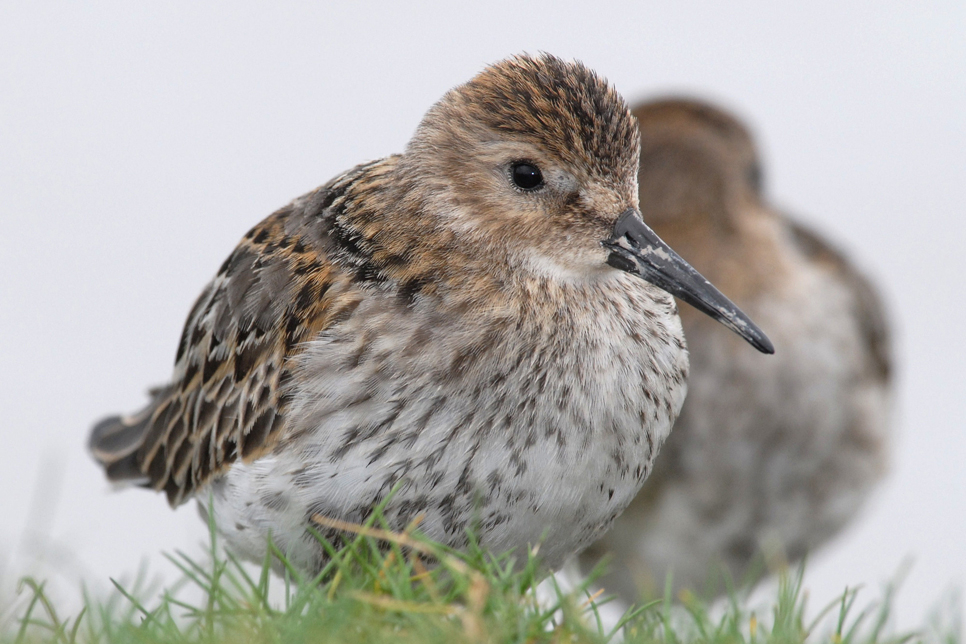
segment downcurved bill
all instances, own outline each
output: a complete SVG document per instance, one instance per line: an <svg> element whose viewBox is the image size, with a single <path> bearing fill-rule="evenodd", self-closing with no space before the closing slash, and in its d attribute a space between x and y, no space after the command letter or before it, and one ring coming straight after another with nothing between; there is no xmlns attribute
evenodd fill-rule
<svg viewBox="0 0 966 644"><path fill-rule="evenodd" d="M645 224L636 209L628 209L618 218L611 237L601 243L611 252L607 261L610 266L636 275L686 302L734 331L762 353L773 354L774 348L770 340L741 310L667 245Z"/></svg>

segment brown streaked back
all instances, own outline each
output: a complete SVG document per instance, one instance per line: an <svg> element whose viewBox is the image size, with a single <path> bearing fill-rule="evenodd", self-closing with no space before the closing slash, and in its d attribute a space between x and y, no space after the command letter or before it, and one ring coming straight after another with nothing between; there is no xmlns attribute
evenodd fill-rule
<svg viewBox="0 0 966 644"><path fill-rule="evenodd" d="M132 480L165 492L174 507L237 460L250 461L267 452L285 429L292 361L308 341L358 303L346 286L355 276L334 260L340 246L351 246L354 239L338 230L336 215L360 166L313 193L308 209L296 202L283 208L250 230L196 301L188 317L178 346L173 381L151 392L152 401L133 417L112 417L99 422L92 431L89 447L112 480ZM353 257L350 249L341 254L350 270Z"/></svg>

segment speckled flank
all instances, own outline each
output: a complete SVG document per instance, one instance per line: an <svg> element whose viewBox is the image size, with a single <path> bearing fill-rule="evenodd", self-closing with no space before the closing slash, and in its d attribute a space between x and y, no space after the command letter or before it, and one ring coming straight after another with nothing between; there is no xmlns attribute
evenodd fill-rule
<svg viewBox="0 0 966 644"><path fill-rule="evenodd" d="M762 326L774 342L777 352L771 359L748 351L735 338L684 304L681 313L691 353L691 375L687 401L649 481L609 534L582 557L587 568L608 550L615 554L614 573L600 582L633 602L641 593L663 593L665 575L673 570L675 585L703 591L715 565L723 563L734 578L740 579L763 549L793 562L825 542L852 519L886 469L892 387L888 324L874 288L843 256L818 235L762 202L761 170L751 137L737 119L711 106L689 101L660 101L636 109L642 136L640 183L641 212L655 231Z"/></svg>
<svg viewBox="0 0 966 644"><path fill-rule="evenodd" d="M483 544L497 551L522 548L546 538L540 553L552 568L599 536L636 495L683 402L689 363L674 299L649 283L608 266L602 244L620 214L637 206L638 138L634 119L619 94L585 67L546 56L505 60L451 91L429 111L403 154L359 166L278 211L249 232L196 303L186 325L171 383L155 391L149 407L131 418L111 418L95 427L91 448L113 479L132 479L166 492L172 505L198 497L235 551L261 561L269 534L304 570L318 569L325 553L306 531L314 514L360 522L397 482L401 488L385 511L392 527L401 528L418 515L428 535L457 547L465 542L465 529L475 524ZM511 167L522 160L541 168L543 183L534 191L513 184Z"/></svg>

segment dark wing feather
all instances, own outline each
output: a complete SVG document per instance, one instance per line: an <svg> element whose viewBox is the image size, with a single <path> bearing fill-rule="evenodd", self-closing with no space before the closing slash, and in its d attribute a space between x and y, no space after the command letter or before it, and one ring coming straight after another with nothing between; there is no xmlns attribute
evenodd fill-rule
<svg viewBox="0 0 966 644"><path fill-rule="evenodd" d="M193 306L179 344L172 384L153 391L150 404L134 416L109 418L94 426L89 448L112 480L133 480L166 492L170 503L175 506L239 458L249 461L267 452L285 429L291 362L303 342L315 336L353 302L347 275L332 262L331 222L357 169L269 217L247 234Z"/></svg>

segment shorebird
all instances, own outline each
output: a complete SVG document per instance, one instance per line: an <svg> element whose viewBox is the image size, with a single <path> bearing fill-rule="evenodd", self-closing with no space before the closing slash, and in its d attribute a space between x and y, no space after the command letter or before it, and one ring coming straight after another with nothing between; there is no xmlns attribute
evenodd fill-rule
<svg viewBox="0 0 966 644"><path fill-rule="evenodd" d="M638 131L626 103L608 83L582 65L544 56L507 58L449 92L428 111L403 153L357 166L271 215L248 233L198 299L187 318L171 382L153 391L148 407L129 417L106 418L91 431L90 448L111 480L131 480L165 493L173 507L194 496L236 553L261 561L269 535L296 567L312 572L325 563L325 552L308 530L314 515L361 523L390 490L396 489L383 514L390 528L402 529L418 516L425 536L461 548L474 527L481 546L498 553L539 544L543 565L554 568L601 534L636 495L685 397L688 362L673 293L725 324L761 351L773 351L764 333L645 226L637 209Z"/></svg>
<svg viewBox="0 0 966 644"><path fill-rule="evenodd" d="M587 570L605 552L613 553L613 571L599 582L629 602L662 593L669 572L676 586L712 596L723 589L713 580L721 565L736 582L763 569L766 554L793 563L829 539L851 520L885 470L889 440L892 362L887 321L875 289L842 253L815 232L769 205L762 195L760 159L748 130L733 116L711 105L689 100L659 100L635 108L642 138L639 180L641 213L657 233L768 330L779 351L771 360L745 350L684 306L681 311L691 364L688 398L648 482L610 532L580 558Z"/></svg>

